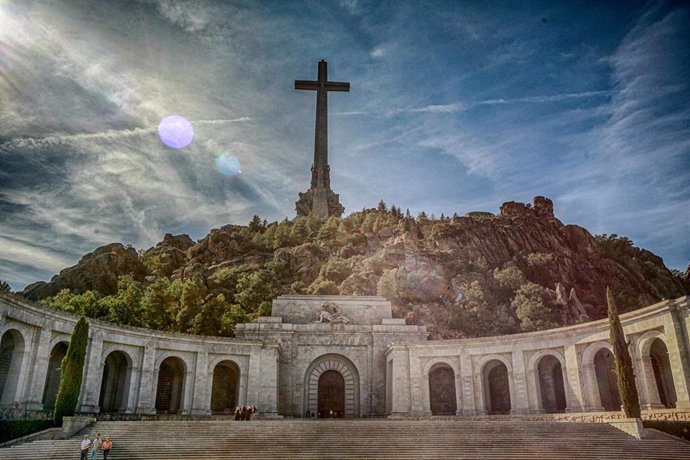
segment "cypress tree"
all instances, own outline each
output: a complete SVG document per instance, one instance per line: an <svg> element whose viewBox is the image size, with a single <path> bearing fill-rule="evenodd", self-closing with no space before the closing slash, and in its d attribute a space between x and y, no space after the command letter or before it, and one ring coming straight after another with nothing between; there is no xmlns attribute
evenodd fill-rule
<svg viewBox="0 0 690 460"><path fill-rule="evenodd" d="M618 311L611 291L607 286L607 295L609 326L609 331L610 335L609 340L613 349L618 379L618 385L624 412L626 417L631 418L640 418L641 415L638 396L633 369L631 357L629 353L622 326L618 315Z"/></svg>
<svg viewBox="0 0 690 460"><path fill-rule="evenodd" d="M81 317L74 328L66 354L61 363L61 375L59 389L55 405L54 418L56 425L61 425L64 416L71 416L75 413L79 398L88 339L88 323L85 317Z"/></svg>

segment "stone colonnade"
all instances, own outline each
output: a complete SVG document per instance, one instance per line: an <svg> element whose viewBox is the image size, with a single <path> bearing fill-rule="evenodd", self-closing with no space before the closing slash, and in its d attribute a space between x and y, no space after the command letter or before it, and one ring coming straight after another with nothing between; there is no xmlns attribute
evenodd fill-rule
<svg viewBox="0 0 690 460"><path fill-rule="evenodd" d="M456 415L519 414L537 414L547 412L577 412L621 410L615 373L612 369L613 358L608 340L608 320L603 320L538 332L471 339L432 341L417 344L391 345L386 352L388 397L385 412L397 416L423 416L440 414L437 394L455 397ZM632 354L640 401L643 409L675 408L688 411L690 407L690 342L687 337L690 326L689 296L670 301L666 301L622 315L621 319ZM444 367L453 378L439 381L433 372Z"/></svg>
<svg viewBox="0 0 690 460"><path fill-rule="evenodd" d="M115 412L123 414L175 413L182 415L210 415L213 406L224 413L232 412L235 405L255 404L264 415L276 414L277 408L277 369L278 346L242 340L195 336L119 326L90 319L89 336L78 411L84 413ZM9 416L24 416L28 413L50 410L54 404L59 380L59 367L78 317L44 308L14 296L4 295L0 297L0 335L2 342L0 353L0 408Z"/></svg>
<svg viewBox="0 0 690 460"><path fill-rule="evenodd" d="M427 341L423 330L408 331L400 319L383 318L381 325L365 326L341 324L244 324L242 339L194 336L118 326L100 321L91 320L85 368L78 409L82 413L156 414L169 413L200 416L231 411L234 405L256 404L261 414L297 416L316 410L322 381L334 378L342 389L344 416L397 416L517 414L619 410L620 404L608 341L608 323L604 320L540 332L459 340ZM0 417L25 416L51 409L59 380L59 365L78 317L44 308L13 295L0 295ZM620 316L634 360L636 380L643 409L673 408L690 413L690 296L666 301ZM261 326L268 332L257 334Z"/></svg>

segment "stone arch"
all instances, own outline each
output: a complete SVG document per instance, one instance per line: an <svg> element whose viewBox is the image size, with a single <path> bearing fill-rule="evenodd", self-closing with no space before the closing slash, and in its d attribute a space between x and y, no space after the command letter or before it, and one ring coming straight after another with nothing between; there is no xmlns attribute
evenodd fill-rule
<svg viewBox="0 0 690 460"><path fill-rule="evenodd" d="M214 414L231 414L239 403L240 381L240 367L236 362L228 359L218 361L213 367L211 395L211 412Z"/></svg>
<svg viewBox="0 0 690 460"><path fill-rule="evenodd" d="M104 362L99 399L99 405L101 412L108 413L125 412L127 408L133 364L132 358L125 350L115 349L108 353L103 361Z"/></svg>
<svg viewBox="0 0 690 460"><path fill-rule="evenodd" d="M665 342L660 338L656 338L651 343L649 350L649 354L651 361L655 381L659 396L659 400L662 405L667 408L675 408L677 401L677 396L673 379L673 373L668 354L668 348Z"/></svg>
<svg viewBox="0 0 690 460"><path fill-rule="evenodd" d="M429 395L429 409L432 415L456 415L458 407L457 405L456 382L456 374L453 368L448 364L444 362L439 362L432 366L428 373Z"/></svg>
<svg viewBox="0 0 690 460"><path fill-rule="evenodd" d="M160 363L157 367L158 373L156 392L155 408L158 413L178 413L182 411L184 402L184 394L186 374L188 367L184 359L173 354L169 354L167 357L161 356Z"/></svg>
<svg viewBox="0 0 690 460"><path fill-rule="evenodd" d="M619 411L621 407L621 400L618 388L618 380L615 367L615 362L613 353L609 347L598 349L593 358L593 361L600 401L603 408L608 411Z"/></svg>
<svg viewBox="0 0 690 460"><path fill-rule="evenodd" d="M533 410L540 413L545 412L549 413L564 412L567 406L567 397L565 389L565 383L567 379L565 368L565 360L561 353L555 350L548 349L546 350L539 350L530 357L527 368L530 387L530 393L529 397Z"/></svg>
<svg viewBox="0 0 690 460"><path fill-rule="evenodd" d="M19 392L21 381L21 375L27 341L22 333L16 328L10 327L2 333L0 340L0 405L11 405L20 398Z"/></svg>
<svg viewBox="0 0 690 460"><path fill-rule="evenodd" d="M548 354L540 359L537 365L538 385L540 396L540 401L544 412L549 413L565 412L566 406L566 401L564 383L564 369L560 361L552 354Z"/></svg>
<svg viewBox="0 0 690 460"><path fill-rule="evenodd" d="M451 357L435 357L426 362L422 370L423 379L422 383L424 412L432 416L436 411L431 409L432 389L432 380L429 373L438 366L448 366L452 371L454 379L454 388L450 390L450 381L445 385L447 389L446 392L453 392L455 395L455 402L456 412L452 415L456 415L458 409L461 405L460 395L461 395L459 379L461 374L458 366L455 360ZM434 393L438 388L433 389ZM448 404L452 405L449 399ZM445 399L449 398L448 394Z"/></svg>
<svg viewBox="0 0 690 460"><path fill-rule="evenodd" d="M324 383L321 379L322 375L329 371L333 371L342 377L343 389L344 408L342 416L347 417L359 417L359 375L356 367L347 357L337 354L327 354L321 356L313 361L309 366L305 374L305 401L306 411L314 414L319 415L319 385ZM326 376L335 377L332 373ZM327 414L320 414L323 416L329 415Z"/></svg>
<svg viewBox="0 0 690 460"><path fill-rule="evenodd" d="M494 354L485 356L479 361L477 366L480 370L482 389L483 407L487 414L506 414L511 412L514 399L514 386L512 380L512 366L509 360L501 355Z"/></svg>
<svg viewBox="0 0 690 460"><path fill-rule="evenodd" d="M43 408L45 410L50 410L54 409L60 381L62 361L66 355L69 344L64 340L62 341L58 341L51 348L48 365L42 400Z"/></svg>

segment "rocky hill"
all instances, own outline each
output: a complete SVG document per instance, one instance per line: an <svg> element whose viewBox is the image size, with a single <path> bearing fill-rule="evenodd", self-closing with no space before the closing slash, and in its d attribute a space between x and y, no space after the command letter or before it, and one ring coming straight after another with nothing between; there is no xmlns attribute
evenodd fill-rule
<svg viewBox="0 0 690 460"><path fill-rule="evenodd" d="M606 313L605 290L608 285L616 292L621 310L625 311L690 293L690 284L686 278L667 269L659 257L635 246L626 238L613 235L593 236L582 227L562 224L554 215L552 201L543 197L536 197L532 205L514 202L503 203L499 215L481 212L436 218L421 214L415 218L381 202L377 208L356 212L344 218L301 218L268 225L256 217L246 226L229 225L213 231L196 243L186 235L167 235L155 247L140 252L115 242L84 256L77 265L60 271L49 283L40 282L27 286L22 294L50 306L125 323L185 332L231 335L234 324L269 313L271 298L284 293L301 293L383 295L393 303L395 315L406 317L409 322L429 325L434 337L461 337L534 330L602 318Z"/></svg>

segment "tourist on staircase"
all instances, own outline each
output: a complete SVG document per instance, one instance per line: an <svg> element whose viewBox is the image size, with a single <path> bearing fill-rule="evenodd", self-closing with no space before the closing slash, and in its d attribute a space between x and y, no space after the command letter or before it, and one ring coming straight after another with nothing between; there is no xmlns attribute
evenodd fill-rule
<svg viewBox="0 0 690 460"><path fill-rule="evenodd" d="M91 444L91 442L88 434L85 434L83 439L81 443L80 460L87 460L89 448Z"/></svg>
<svg viewBox="0 0 690 460"><path fill-rule="evenodd" d="M106 438L102 445L103 450L103 454L104 460L107 460L111 449L112 449L112 443L111 438L110 436L106 436Z"/></svg>
<svg viewBox="0 0 690 460"><path fill-rule="evenodd" d="M102 444L102 441L100 433L97 433L95 438L91 446L91 460L96 460L97 458L98 452L101 448Z"/></svg>

